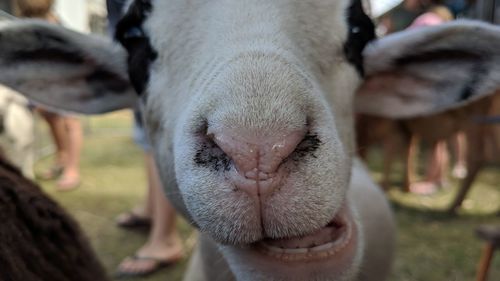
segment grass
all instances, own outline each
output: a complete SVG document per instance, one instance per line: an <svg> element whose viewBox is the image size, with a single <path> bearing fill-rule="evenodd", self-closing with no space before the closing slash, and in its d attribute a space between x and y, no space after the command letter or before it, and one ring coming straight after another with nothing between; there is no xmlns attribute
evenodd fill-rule
<svg viewBox="0 0 500 281"><path fill-rule="evenodd" d="M40 182L46 191L71 212L85 230L105 267L112 274L118 263L125 257L131 254L147 240L145 233L130 232L115 227L114 218L120 213L128 210L143 200L146 184L141 150L131 141L131 113L124 111L103 116L84 118L84 123L87 131L82 156L82 171L83 183L79 189L71 192L63 193L55 192L54 182ZM417 196L400 192L397 186L390 190L389 196L394 207L398 226L397 252L391 281L458 281L473 280L483 244L475 238L473 231L479 224L500 224L500 218L496 215L500 207L500 177L499 168L491 167L482 172L460 215L456 217L448 217L441 211L450 201L455 191L456 182L451 182L452 188L444 190L432 196ZM187 261L142 280L180 280ZM500 257L496 257L490 273L490 280L500 280ZM180 218L177 223L184 238L192 237L192 229ZM37 170L44 170L50 166L52 159L49 157L37 162ZM48 142L46 128L42 125L40 130L43 137L40 145L46 146ZM376 164L380 162L376 153L371 163L375 170L380 169Z"/></svg>

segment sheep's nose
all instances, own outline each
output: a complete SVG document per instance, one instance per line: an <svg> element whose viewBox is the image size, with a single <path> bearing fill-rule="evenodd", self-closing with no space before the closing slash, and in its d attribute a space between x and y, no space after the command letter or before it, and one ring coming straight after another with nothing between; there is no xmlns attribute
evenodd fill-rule
<svg viewBox="0 0 500 281"><path fill-rule="evenodd" d="M236 131L222 131L210 133L215 143L232 161L234 168L230 173L230 177L237 189L241 190L253 196L264 196L269 194L280 185L284 171L279 169L284 160L293 153L301 141L305 138L306 130L298 130L281 133L276 133L270 136L266 136L250 135Z"/></svg>

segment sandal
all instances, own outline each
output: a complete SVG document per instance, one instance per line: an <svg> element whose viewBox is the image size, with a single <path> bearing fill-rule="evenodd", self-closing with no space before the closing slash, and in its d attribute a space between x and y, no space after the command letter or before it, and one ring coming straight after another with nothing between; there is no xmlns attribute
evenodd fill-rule
<svg viewBox="0 0 500 281"><path fill-rule="evenodd" d="M141 270L131 271L127 271L119 268L115 274L115 278L122 279L120 278L143 277L148 276L170 266L175 264L183 258L182 252L173 258L166 260L158 258L152 257L142 257L135 255L128 257L123 262L130 261L137 263L151 263L151 266L147 267L147 269Z"/></svg>
<svg viewBox="0 0 500 281"><path fill-rule="evenodd" d="M146 217L141 216L137 214L132 211L128 211L119 215L116 219L116 222L117 226L124 228L150 228L151 226L151 219Z"/></svg>
<svg viewBox="0 0 500 281"><path fill-rule="evenodd" d="M52 180L56 179L62 175L64 169L63 166L56 165L54 166L53 166L47 170L38 175L38 178L42 180Z"/></svg>

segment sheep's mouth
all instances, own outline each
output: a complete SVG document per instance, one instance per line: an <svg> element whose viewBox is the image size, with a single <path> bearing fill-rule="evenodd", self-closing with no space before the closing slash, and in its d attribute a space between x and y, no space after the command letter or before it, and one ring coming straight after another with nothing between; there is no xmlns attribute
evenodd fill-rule
<svg viewBox="0 0 500 281"><path fill-rule="evenodd" d="M308 235L303 236L278 239L265 238L255 244L257 249L263 254L270 257L285 261L299 261L306 260L327 259L341 254L352 242L354 228L354 224L352 221L348 210L344 207L326 226Z"/></svg>

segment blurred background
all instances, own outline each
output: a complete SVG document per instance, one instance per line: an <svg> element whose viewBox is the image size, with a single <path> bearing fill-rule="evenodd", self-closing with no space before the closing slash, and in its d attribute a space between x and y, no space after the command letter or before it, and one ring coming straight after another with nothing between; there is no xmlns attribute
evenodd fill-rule
<svg viewBox="0 0 500 281"><path fill-rule="evenodd" d="M391 281L462 281L474 279L484 243L474 235L475 229L482 224L500 224L500 123L477 121L482 133L476 134L465 131L438 141L429 141L415 134L402 133L401 128L409 125L390 120L381 120L362 115L358 126L359 152L368 164L376 180L381 183L395 211L398 225L398 247ZM134 208L144 199L147 179L141 149L132 141L133 113L125 110L101 116L77 116L83 132L83 142L79 164L80 178L78 185L63 193L55 181L37 179L47 193L63 205L80 223L89 237L101 260L111 275L123 259L130 255L147 240L147 231L131 231L116 226L116 217ZM487 1L450 0L438 1L410 0L374 0L365 2L365 7L377 24L377 34L381 36L422 25L430 18L444 22L461 18L473 18L500 24L500 1L491 0ZM108 36L106 0L55 0L53 12L63 26L82 32L90 32ZM50 128L40 115L31 113L27 116L33 123L34 176L52 168L56 149L52 141ZM456 202L469 168L467 154L471 151L481 156L481 167L462 199ZM140 280L180 280L188 258L184 258L181 262ZM177 223L187 254L193 248L197 234L179 217ZM491 102L491 107L484 117L500 117L500 100L497 95ZM11 15L17 15L15 1L0 0L0 10ZM500 254L493 260L489 280L500 280ZM9 145L3 145L2 150L10 150ZM440 171L437 175L429 175L436 169ZM406 156L408 151L412 151L411 157ZM0 100L4 92L0 90ZM15 121L22 123L28 119Z"/></svg>

